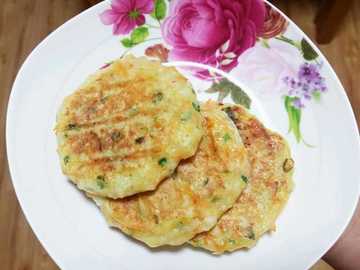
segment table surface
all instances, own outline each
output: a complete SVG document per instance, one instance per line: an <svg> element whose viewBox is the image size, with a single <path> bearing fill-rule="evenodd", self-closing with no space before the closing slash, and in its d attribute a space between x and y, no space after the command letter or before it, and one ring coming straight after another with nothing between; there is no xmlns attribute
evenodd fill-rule
<svg viewBox="0 0 360 270"><path fill-rule="evenodd" d="M26 270L58 269L34 235L30 227L26 221L17 200L11 182L6 158L5 135L5 123L7 102L13 81L19 68L31 50L48 34L67 20L88 7L87 0L0 0L0 7L0 136L0 264L2 269L9 270L21 269ZM331 44L319 46L335 69L345 88L352 104L359 125L360 119L360 76L360 48L359 30L360 26L360 11L360 1L355 1L354 6L336 38ZM316 9L310 1L272 1L287 14L314 40L314 31L313 19ZM319 261L311 270L320 270L331 269L323 261Z"/></svg>

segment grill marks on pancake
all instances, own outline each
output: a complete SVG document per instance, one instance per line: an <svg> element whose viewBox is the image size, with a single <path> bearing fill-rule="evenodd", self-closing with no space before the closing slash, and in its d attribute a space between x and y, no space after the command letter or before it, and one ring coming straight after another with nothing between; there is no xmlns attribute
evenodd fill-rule
<svg viewBox="0 0 360 270"><path fill-rule="evenodd" d="M108 124L126 120L136 115L141 114L148 115L159 112L159 108L155 106L144 106L145 110L137 106L137 104L152 104L153 94L146 92L143 87L139 86L141 90L133 90L130 96L126 89L121 89L113 90L109 95L99 94L92 95L85 98L81 95L77 95L74 99L71 100L70 105L73 108L79 108L68 113L67 118L69 122L75 124L80 127L91 127L95 125ZM103 117L105 114L106 118Z"/></svg>
<svg viewBox="0 0 360 270"><path fill-rule="evenodd" d="M76 154L83 154L93 156L94 160L103 161L108 159L104 151L115 151L120 149L127 155L117 156L113 156L111 160L118 160L126 158L132 159L137 158L146 153L158 153L161 149L156 146L152 146L153 138L165 130L160 129L149 132L149 123L156 122L152 117L160 112L161 109L156 106L144 106L140 108L134 108L137 102L136 97L134 101L123 99L123 110L105 114L102 108L105 102L108 110L110 111L114 109L110 104L120 100L124 95L120 94L116 95L112 95L105 101L100 96L92 95L84 105L78 109L78 115L75 113L67 118L74 119L67 127L68 131L62 131L66 132L72 152ZM81 118L87 111L104 113L105 117L86 117L86 120ZM139 99L152 105L153 99L153 95L145 95L141 97L139 94ZM127 126L138 126L138 129L125 130ZM143 138L143 143L136 143L139 137ZM173 126L168 126L167 129L174 128ZM126 149L133 151L126 153ZM76 122L80 119L85 122Z"/></svg>
<svg viewBox="0 0 360 270"><path fill-rule="evenodd" d="M114 129L108 130L104 129L100 131L100 135L93 131L80 132L70 136L67 139L71 148L70 151L77 155L86 154L91 160L98 161L102 161L107 160L110 155L112 161L125 159L132 160L141 158L150 154L156 154L161 152L161 147L153 143L153 140L150 135L141 136L147 141L141 144L136 143L137 135L135 134L126 134L122 133L122 130ZM113 153L118 153L121 148L121 155ZM87 160L84 156L83 161Z"/></svg>

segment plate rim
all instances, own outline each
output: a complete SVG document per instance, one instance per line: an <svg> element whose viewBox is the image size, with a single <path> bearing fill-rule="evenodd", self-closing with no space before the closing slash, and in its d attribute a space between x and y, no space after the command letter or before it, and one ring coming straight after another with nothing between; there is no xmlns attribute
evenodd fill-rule
<svg viewBox="0 0 360 270"><path fill-rule="evenodd" d="M59 258L53 249L49 248L48 241L44 239L34 227L27 209L27 207L19 191L18 183L15 179L16 174L12 157L12 146L8 143L10 140L10 126L13 118L12 111L15 111L15 100L16 96L15 91L19 79L31 60L36 54L48 41L66 28L74 23L79 17L83 16L102 5L104 5L111 0L105 0L79 13L63 23L49 34L36 45L27 56L18 70L10 91L7 104L5 122L5 135L6 153L10 177L16 196L26 220L30 226L31 230L35 235L37 239L56 265L65 270L65 264L60 256ZM262 0L281 14L287 21L291 22L294 28L299 32L303 34L303 36L322 58L327 67L328 67L332 77L339 88L337 91L340 95L342 100L346 105L347 113L355 136L358 135L358 144L354 152L360 161L360 136L355 114L344 87L332 66L322 52L301 28L283 12L273 4L266 0ZM315 264L334 244L340 237L342 235L349 224L355 212L360 196L360 177L357 182L357 200L354 199L351 209L349 208L343 221L345 221L336 235L336 236L328 240L327 250L320 252L318 256L314 256L314 260L309 260L308 268Z"/></svg>
<svg viewBox="0 0 360 270"><path fill-rule="evenodd" d="M283 16L288 21L292 23L294 28L299 32L301 32L306 40L312 47L321 57L325 64L328 68L337 85L341 87L338 92L345 103L348 110L349 116L351 119L353 131L358 135L358 141L357 150L358 159L360 156L360 133L355 114L346 91L341 81L338 76L333 67L323 53L307 34L291 19L281 10L273 4L268 1L270 0L264 0L264 1ZM306 269L309 269L326 254L329 250L340 238L350 223L355 213L356 208L358 203L360 203L360 177L357 182L357 201L354 202L351 209L348 214L345 222L335 237L329 241L328 248L319 255L317 259L315 259L310 263L308 264Z"/></svg>

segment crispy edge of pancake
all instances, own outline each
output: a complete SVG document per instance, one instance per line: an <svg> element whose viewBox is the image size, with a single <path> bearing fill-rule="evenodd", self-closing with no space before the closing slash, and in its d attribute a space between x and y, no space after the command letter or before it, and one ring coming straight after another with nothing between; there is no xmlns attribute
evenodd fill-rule
<svg viewBox="0 0 360 270"><path fill-rule="evenodd" d="M294 163L291 157L289 146L284 138L278 134L265 128L261 122L244 108L238 105L224 105L223 109L234 122L237 127L247 149L252 168L252 170L248 185L233 207L220 218L216 226L208 232L201 233L192 239L189 243L194 246L206 249L211 251L215 254L220 254L243 248L250 248L254 246L262 235L275 230L275 222L286 204L293 188L293 183L292 179ZM263 170L271 170L266 172Z"/></svg>
<svg viewBox="0 0 360 270"><path fill-rule="evenodd" d="M201 154L197 153L194 157L181 163L175 176L168 178L160 184L157 190L120 200L111 200L103 198L92 197L101 209L109 225L118 228L125 233L145 243L151 247L156 247L164 245L181 245L200 232L209 230L215 225L219 217L228 209L232 207L241 192L245 188L246 183L241 176L249 177L250 167L247 158L245 148L235 126L222 111L216 111L215 117L212 112L206 115L208 130L203 140L206 140L206 145L200 145ZM218 158L217 162L209 166L206 160L213 154L218 152ZM214 106L219 107L216 103L207 103L212 111ZM196 180L189 182L189 175L196 175ZM206 165L201 170L195 171L202 164ZM216 172L207 175L207 170ZM227 134L230 138L223 136ZM165 200L170 200L169 204Z"/></svg>

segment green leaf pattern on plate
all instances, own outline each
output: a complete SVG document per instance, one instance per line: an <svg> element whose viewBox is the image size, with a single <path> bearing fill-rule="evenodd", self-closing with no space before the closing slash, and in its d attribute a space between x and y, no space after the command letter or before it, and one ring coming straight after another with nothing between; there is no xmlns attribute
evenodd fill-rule
<svg viewBox="0 0 360 270"><path fill-rule="evenodd" d="M314 60L319 56L318 54L313 48L307 41L304 37L301 41L301 47L304 59L305 59L309 61Z"/></svg>
<svg viewBox="0 0 360 270"><path fill-rule="evenodd" d="M156 0L155 2L155 6L154 10L151 14L152 17L158 20L160 20L164 19L166 15L167 5L165 1L166 0Z"/></svg>
<svg viewBox="0 0 360 270"><path fill-rule="evenodd" d="M284 102L285 108L288 114L289 124L289 132L292 132L295 136L297 142L300 142L302 138L300 127L301 117L301 109L297 108L293 105L293 101L298 98L294 97L285 96L285 100Z"/></svg>
<svg viewBox="0 0 360 270"><path fill-rule="evenodd" d="M122 39L121 40L122 45L126 48L132 48L132 47L141 43L145 41L149 35L149 31L147 27L141 26L142 27L138 27L133 30L130 36L130 38L126 38Z"/></svg>
<svg viewBox="0 0 360 270"><path fill-rule="evenodd" d="M247 108L249 109L251 105L251 100L250 98L241 88L225 78L224 78L217 82L214 82L211 87L205 92L210 93L218 93L218 101L221 102L230 94L232 99L234 103L242 105Z"/></svg>

